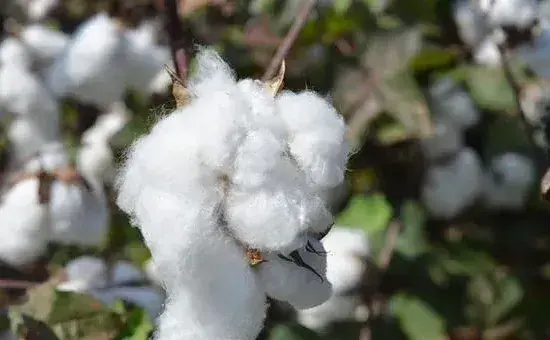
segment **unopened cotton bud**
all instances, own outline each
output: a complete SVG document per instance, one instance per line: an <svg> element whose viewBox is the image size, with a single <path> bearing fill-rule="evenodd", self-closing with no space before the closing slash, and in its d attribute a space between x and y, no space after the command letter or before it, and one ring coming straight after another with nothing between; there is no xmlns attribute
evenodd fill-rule
<svg viewBox="0 0 550 340"><path fill-rule="evenodd" d="M104 13L100 13L87 20L77 29L72 40L63 53L55 62L48 71L47 80L48 85L58 96L73 95L85 102L105 107L121 99L125 90L124 81L124 59L122 33L116 22Z"/></svg>
<svg viewBox="0 0 550 340"><path fill-rule="evenodd" d="M450 123L452 128L463 130L471 127L478 123L481 115L473 100L465 90L451 78L442 78L430 87L429 92L431 104L436 115Z"/></svg>
<svg viewBox="0 0 550 340"><path fill-rule="evenodd" d="M427 159L433 160L455 154L463 148L463 140L462 131L452 123L441 119L434 121L434 134L421 140L422 149Z"/></svg>
<svg viewBox="0 0 550 340"><path fill-rule="evenodd" d="M479 7L487 17L488 22L492 25L496 27L511 26L519 28L526 28L533 24L537 16L538 4L537 0L479 0Z"/></svg>
<svg viewBox="0 0 550 340"><path fill-rule="evenodd" d="M519 154L509 152L494 158L491 163L490 168L485 178L484 193L484 198L485 202L490 208L503 209L521 209L528 198L528 194L535 179L535 168L532 161L528 158Z"/></svg>
<svg viewBox="0 0 550 340"><path fill-rule="evenodd" d="M32 62L32 58L30 53L28 49L19 39L12 37L6 37L0 44L0 65L4 66L12 64L15 64L23 68L30 68Z"/></svg>
<svg viewBox="0 0 550 340"><path fill-rule="evenodd" d="M53 60L61 54L69 42L69 37L65 34L41 24L33 24L24 28L21 33L21 40L34 56L34 58L40 62L41 66L49 65Z"/></svg>
<svg viewBox="0 0 550 340"><path fill-rule="evenodd" d="M463 42L471 46L477 46L486 35L489 32L483 12L470 0L458 0L453 3L453 17L457 26L459 35Z"/></svg>
<svg viewBox="0 0 550 340"><path fill-rule="evenodd" d="M319 305L327 300L331 294L331 286L326 276L326 259L327 255L324 248L320 242L315 239L310 237L307 242L306 246L290 254L270 253L266 255L266 261L257 266L257 271L260 284L265 290L267 295L277 300L287 302L297 309L306 309Z"/></svg>
<svg viewBox="0 0 550 340"><path fill-rule="evenodd" d="M422 190L422 199L424 204L430 213L436 217L449 219L456 216L475 201L481 192L483 175L480 158L474 150L466 148L461 151L452 159L443 164L433 165L427 172Z"/></svg>
<svg viewBox="0 0 550 340"><path fill-rule="evenodd" d="M0 205L0 259L12 266L17 267L28 264L35 260L43 254L46 249L50 233L47 206L40 204L38 195L39 185L39 180L35 178L20 181L5 194Z"/></svg>

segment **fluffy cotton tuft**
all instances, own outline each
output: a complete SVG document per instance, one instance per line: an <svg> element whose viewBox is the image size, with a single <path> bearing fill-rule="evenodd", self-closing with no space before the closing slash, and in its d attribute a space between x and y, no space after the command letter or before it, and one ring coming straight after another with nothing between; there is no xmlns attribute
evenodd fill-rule
<svg viewBox="0 0 550 340"><path fill-rule="evenodd" d="M24 28L20 34L22 43L26 46L33 55L34 59L38 60L41 66L49 65L53 60L61 54L69 42L69 37L65 34L41 24L33 24Z"/></svg>
<svg viewBox="0 0 550 340"><path fill-rule="evenodd" d="M330 285L325 277L326 256L316 240L307 238L308 233L326 229L333 221L321 196L322 189L342 183L347 157L347 144L344 138L345 126L333 108L319 97L309 93L274 98L267 86L251 79L237 81L232 71L213 50L205 49L198 54L196 75L189 79L190 104L159 120L150 133L137 141L128 152L126 162L117 180L119 192L118 203L140 229L151 252L160 281L168 293L166 309L160 318L157 339L200 340L225 339L253 340L263 326L266 294L288 302L298 308L307 308L325 301L330 295ZM269 260L251 268L246 258L245 247L260 249ZM304 119L291 119L289 113L303 115ZM315 157L305 154L317 149Z"/></svg>
<svg viewBox="0 0 550 340"><path fill-rule="evenodd" d="M0 44L0 65L9 65L14 64L20 67L25 68L29 68L32 63L32 58L31 54L28 49L19 39L12 37L6 37Z"/></svg>
<svg viewBox="0 0 550 340"><path fill-rule="evenodd" d="M488 22L495 27L510 26L514 26L520 28L526 28L533 24L537 16L538 4L537 0L479 0L479 7L487 17Z"/></svg>

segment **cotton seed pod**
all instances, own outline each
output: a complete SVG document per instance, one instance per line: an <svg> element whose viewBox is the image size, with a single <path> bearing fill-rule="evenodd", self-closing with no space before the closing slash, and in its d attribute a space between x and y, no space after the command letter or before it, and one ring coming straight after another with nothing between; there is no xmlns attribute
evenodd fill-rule
<svg viewBox="0 0 550 340"><path fill-rule="evenodd" d="M428 171L425 178L422 190L422 200L428 211L434 216L438 218L450 219L456 216L475 201L481 192L483 177L483 173L480 159L476 152L468 148L463 148L455 157L444 164L433 165Z"/></svg>
<svg viewBox="0 0 550 340"><path fill-rule="evenodd" d="M481 115L473 100L465 90L451 78L442 78L430 87L429 92L430 98L430 102L433 108L435 115L445 120L452 125L451 128L462 130L469 128L478 123Z"/></svg>
<svg viewBox="0 0 550 340"><path fill-rule="evenodd" d="M466 0L458 0L453 2L453 17L457 26L459 35L463 42L473 47L478 45L487 34L489 31L489 27L487 26L485 18L482 11L472 1Z"/></svg>
<svg viewBox="0 0 550 340"><path fill-rule="evenodd" d="M327 255L324 248L320 242L314 238L309 237L306 246L290 254L272 253L266 254L266 261L258 265L256 269L260 285L265 291L267 295L277 300L287 302L297 309L305 309L319 305L327 300L331 294L331 285L326 276L326 259Z"/></svg>
<svg viewBox="0 0 550 340"><path fill-rule="evenodd" d="M522 155L509 152L494 158L491 162L490 168L485 177L483 197L485 202L490 208L497 209L521 209L525 204L535 179L535 168L533 162L528 158Z"/></svg>
<svg viewBox="0 0 550 340"><path fill-rule="evenodd" d="M9 190L2 199L0 206L0 259L12 266L17 267L31 263L39 257L45 252L50 234L47 206L39 203L38 190L39 192L39 180L35 178L31 178L18 183Z"/></svg>
<svg viewBox="0 0 550 340"><path fill-rule="evenodd" d="M537 0L479 0L479 6L481 10L486 16L488 21L492 26L496 27L511 26L519 28L526 28L533 24L537 16L538 4Z"/></svg>
<svg viewBox="0 0 550 340"><path fill-rule="evenodd" d="M50 68L46 78L49 86L57 96L73 95L80 100L90 104L105 107L121 99L126 89L124 84L125 80L124 63L124 47L121 29L114 20L110 18L104 13L99 13L86 21L77 29L72 40L63 53Z"/></svg>
<svg viewBox="0 0 550 340"><path fill-rule="evenodd" d="M39 62L40 66L47 66L57 58L63 51L69 43L69 37L65 34L41 24L33 24L28 26L27 26L21 31L20 36L22 42L29 50L32 54L35 60Z"/></svg>

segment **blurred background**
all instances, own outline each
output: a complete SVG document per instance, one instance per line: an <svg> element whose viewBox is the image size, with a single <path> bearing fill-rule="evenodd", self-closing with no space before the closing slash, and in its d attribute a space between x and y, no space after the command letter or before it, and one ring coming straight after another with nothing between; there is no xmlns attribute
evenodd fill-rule
<svg viewBox="0 0 550 340"><path fill-rule="evenodd" d="M540 182L546 172L550 106L550 88L544 78L550 75L550 0L318 0L286 58L285 88L295 90L314 89L332 101L349 125L353 150L346 185L333 191L329 202L336 217L336 225L323 242L332 255L328 260L328 276L334 286L334 294L323 306L298 312L274 301L260 339L285 340L409 339L413 340L550 339L550 212L544 198L549 185ZM114 177L125 148L151 127L156 118L175 107L165 66L173 67L165 27L163 0L2 0L0 61L0 339L118 339L145 340L151 334L164 297L139 232L114 204ZM215 46L240 77L260 78L307 0L181 0L179 10L187 43Z"/></svg>

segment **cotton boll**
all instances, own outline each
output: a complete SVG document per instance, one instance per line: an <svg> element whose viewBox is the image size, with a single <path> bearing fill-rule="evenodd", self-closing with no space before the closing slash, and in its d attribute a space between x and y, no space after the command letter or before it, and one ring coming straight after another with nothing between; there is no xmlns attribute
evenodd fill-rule
<svg viewBox="0 0 550 340"><path fill-rule="evenodd" d="M47 79L48 84L58 96L73 95L85 102L103 107L107 106L121 99L125 91L124 60L122 33L116 22L104 13L100 13L91 18L79 27L72 40L63 53L52 66L48 72Z"/></svg>
<svg viewBox="0 0 550 340"><path fill-rule="evenodd" d="M264 288L267 295L277 300L285 301L297 309L307 309L325 302L330 297L331 291L331 285L326 277L326 255L325 250L321 243L315 239L310 237L307 246L291 254L270 253L266 255L266 261L257 265L257 274L260 285ZM299 261L303 261L304 264L299 263L293 255L299 255Z"/></svg>
<svg viewBox="0 0 550 340"><path fill-rule="evenodd" d="M45 135L52 136L57 136L59 128L59 106L56 100L41 81L32 73L28 70L17 65L4 65L0 70L0 103L5 109L13 114L24 116L38 124L40 129Z"/></svg>
<svg viewBox="0 0 550 340"><path fill-rule="evenodd" d="M14 64L22 68L29 68L32 63L32 58L30 53L26 46L18 39L13 37L6 37L0 44L0 65L6 66Z"/></svg>
<svg viewBox="0 0 550 340"><path fill-rule="evenodd" d="M329 327L331 323L357 319L356 315L359 307L362 303L361 298L355 295L349 296L341 296L335 295L324 303L318 306L312 308L299 311L297 317L299 323L308 328L319 332L323 332ZM356 320L360 322L365 320Z"/></svg>
<svg viewBox="0 0 550 340"><path fill-rule="evenodd" d="M517 51L518 56L536 75L543 78L550 76L550 59L549 55L550 51L550 29L544 29L535 39L533 44L527 44L520 47Z"/></svg>
<svg viewBox="0 0 550 340"><path fill-rule="evenodd" d="M31 52L36 60L40 62L42 66L49 65L54 59L60 55L69 43L69 37L65 34L41 24L32 24L23 29L20 36L22 41Z"/></svg>
<svg viewBox="0 0 550 340"><path fill-rule="evenodd" d="M471 46L476 46L486 36L489 31L489 29L486 24L485 18L483 14L473 2L469 0L458 0L453 3L453 17L457 26L459 35L463 42Z"/></svg>
<svg viewBox="0 0 550 340"><path fill-rule="evenodd" d="M51 142L56 139L44 135L40 126L32 120L25 118L18 118L10 123L7 134L13 151L14 161L18 166L21 162L25 162L30 157L36 154L40 150L43 145Z"/></svg>
<svg viewBox="0 0 550 340"><path fill-rule="evenodd" d="M50 208L53 227L53 231L52 240L64 244L74 244L84 246L99 246L105 239L107 235L109 219L109 210L105 201L100 199L86 188L80 185L65 183L59 181L52 183Z"/></svg>
<svg viewBox="0 0 550 340"><path fill-rule="evenodd" d="M528 198L529 191L535 179L535 168L533 162L528 158L519 154L513 153L506 153L497 157L492 160L489 172L486 174L484 186L484 198L485 202L489 207L499 209L521 209Z"/></svg>
<svg viewBox="0 0 550 340"><path fill-rule="evenodd" d="M446 120L451 124L447 127L461 130L469 128L478 123L481 115L473 100L465 90L451 78L443 78L431 86L429 90L430 101L433 107L435 114L439 117Z"/></svg>
<svg viewBox="0 0 550 340"><path fill-rule="evenodd" d="M48 206L39 204L38 190L39 186L39 180L34 178L21 181L13 186L5 195L0 206L0 259L12 266L17 267L30 263L42 255L46 249L50 232L47 207Z"/></svg>
<svg viewBox="0 0 550 340"><path fill-rule="evenodd" d="M434 122L434 131L433 135L421 140L422 149L426 158L434 160L440 158L455 154L463 148L463 139L462 132L455 127L452 123L445 122L445 121L441 119Z"/></svg>
<svg viewBox="0 0 550 340"><path fill-rule="evenodd" d="M448 219L455 217L464 209L475 201L481 192L483 177L481 162L478 155L472 149L466 148L461 151L451 160L444 164L435 165L430 168L427 173L422 191L422 199L424 204L430 213L436 217Z"/></svg>
<svg viewBox="0 0 550 340"><path fill-rule="evenodd" d="M538 4L537 0L480 0L479 3L480 8L485 14L489 23L494 26L498 27L507 26L514 26L520 28L526 28L533 24L537 16Z"/></svg>
<svg viewBox="0 0 550 340"><path fill-rule="evenodd" d="M104 260L89 256L82 256L69 262L65 267L66 281L58 285L57 289L64 291L85 292L91 289L105 286L107 283L107 266Z"/></svg>
<svg viewBox="0 0 550 340"><path fill-rule="evenodd" d="M308 175L311 181L321 188L335 187L343 181L349 150L349 144L346 139L347 128L342 118L331 105L318 95L311 92L296 94L289 92L284 92L277 99L277 107L279 114L285 122L288 130L290 132L289 143L290 152L303 171Z"/></svg>

